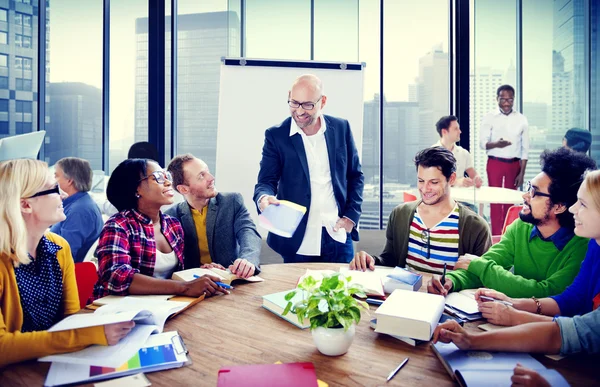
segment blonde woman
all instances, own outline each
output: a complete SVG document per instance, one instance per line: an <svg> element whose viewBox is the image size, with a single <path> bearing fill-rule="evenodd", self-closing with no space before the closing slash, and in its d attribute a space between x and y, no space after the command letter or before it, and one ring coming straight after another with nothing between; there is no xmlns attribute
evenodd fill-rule
<svg viewBox="0 0 600 387"><path fill-rule="evenodd" d="M114 345L130 331L135 324L131 322L51 333L46 330L67 315L73 314L80 309L72 255L68 244L62 237L46 231L49 226L65 219L62 202L63 194L45 162L23 159L0 162L0 366L53 354L76 351L93 344Z"/></svg>

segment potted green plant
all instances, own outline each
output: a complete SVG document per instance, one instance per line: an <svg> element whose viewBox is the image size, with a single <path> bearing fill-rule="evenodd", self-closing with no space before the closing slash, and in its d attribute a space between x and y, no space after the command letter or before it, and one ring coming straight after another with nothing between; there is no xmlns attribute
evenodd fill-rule
<svg viewBox="0 0 600 387"><path fill-rule="evenodd" d="M336 356L346 353L353 340L355 333L355 325L361 321L361 308L368 313L368 306L365 302L352 297L355 295L362 298L366 297L362 286L355 284L350 285L351 277L346 277L340 273L324 276L321 280L317 280L311 276L307 276L298 284L297 289L287 294L285 298L288 302L284 310L283 316L290 312L295 313L300 321L309 320L313 339L319 351L327 356ZM302 300L293 305L291 300L299 290L303 295Z"/></svg>

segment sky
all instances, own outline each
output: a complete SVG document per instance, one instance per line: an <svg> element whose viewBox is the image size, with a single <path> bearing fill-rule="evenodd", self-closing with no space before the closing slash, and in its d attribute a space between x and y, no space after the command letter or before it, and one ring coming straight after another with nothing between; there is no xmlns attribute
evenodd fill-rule
<svg viewBox="0 0 600 387"><path fill-rule="evenodd" d="M387 100L408 100L408 86L414 83L419 71L419 59L431 51L432 47L441 45L444 51L448 52L448 0L390 0L385 2L384 31L384 85ZM316 3L315 34L315 59L355 62L365 62L365 100L370 100L379 90L379 0L320 0ZM83 82L101 88L102 80L102 0L50 0L50 82ZM247 57L279 59L310 59L310 0L247 0ZM134 119L136 47L135 19L148 16L147 0L111 1L111 139L115 141L133 137ZM551 103L552 68L553 0L523 0L523 59L524 101ZM503 71L516 62L516 0L471 0L471 11L474 22L472 68L489 67ZM239 0L179 0L179 14L232 10L239 9ZM443 93L448 90L441 85Z"/></svg>

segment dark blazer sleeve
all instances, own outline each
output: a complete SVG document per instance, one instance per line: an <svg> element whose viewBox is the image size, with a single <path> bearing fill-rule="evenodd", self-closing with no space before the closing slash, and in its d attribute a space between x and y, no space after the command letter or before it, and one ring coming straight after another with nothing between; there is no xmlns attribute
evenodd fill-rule
<svg viewBox="0 0 600 387"><path fill-rule="evenodd" d="M272 130L268 129L265 133L265 139L262 152L262 158L260 162L260 167L256 185L255 186L253 200L255 204L262 195L271 195L276 196L278 183L281 176L282 163L275 144ZM257 205L257 210L260 212Z"/></svg>
<svg viewBox="0 0 600 387"><path fill-rule="evenodd" d="M357 225L361 214L361 207L363 200L364 176L362 171L357 149L353 137L349 124L348 123L346 133L347 155L348 159L346 175L347 185L347 198L345 207L343 213L344 216L350 219Z"/></svg>
<svg viewBox="0 0 600 387"><path fill-rule="evenodd" d="M256 269L255 275L259 272L261 245L262 240L250 215L244 204L243 198L241 194L237 193L234 196L235 211L234 220L234 232L240 248L239 254L239 258L247 259L250 262L255 265Z"/></svg>

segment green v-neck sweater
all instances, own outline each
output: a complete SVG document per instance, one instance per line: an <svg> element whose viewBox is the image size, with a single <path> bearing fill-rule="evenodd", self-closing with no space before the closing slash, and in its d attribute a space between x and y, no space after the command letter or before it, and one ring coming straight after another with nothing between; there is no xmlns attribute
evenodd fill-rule
<svg viewBox="0 0 600 387"><path fill-rule="evenodd" d="M535 297L540 298L552 296L563 292L573 281L580 269L581 263L585 256L589 239L574 236L562 250L558 250L552 241L545 241L536 235L530 242L530 237L533 225L517 219L507 229L500 242L494 245L478 259L472 260L467 270L461 269L446 274L453 282L452 291L483 287L493 289L505 293L508 297L522 298ZM509 271L514 265L514 272Z"/></svg>

